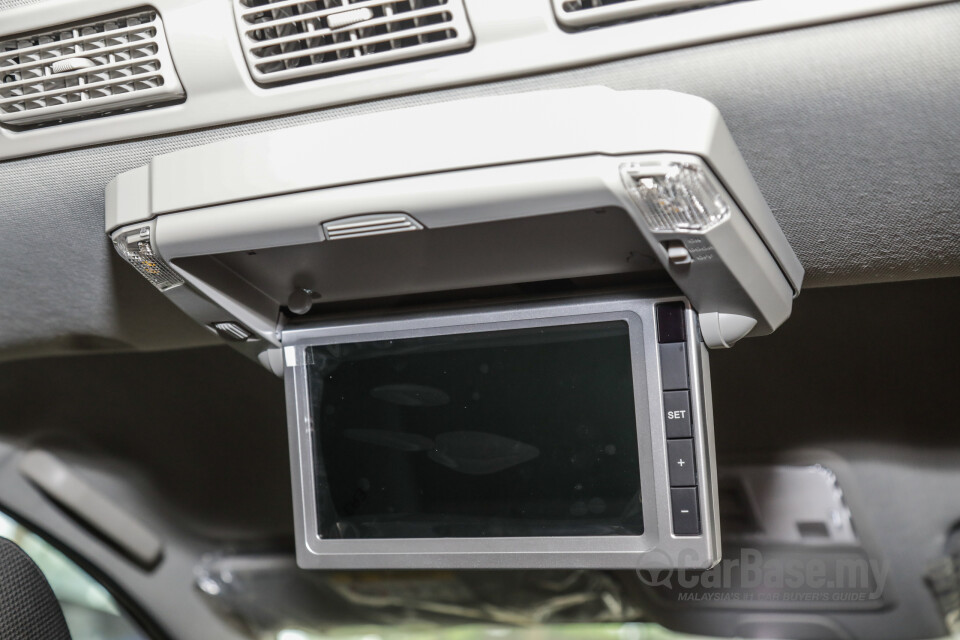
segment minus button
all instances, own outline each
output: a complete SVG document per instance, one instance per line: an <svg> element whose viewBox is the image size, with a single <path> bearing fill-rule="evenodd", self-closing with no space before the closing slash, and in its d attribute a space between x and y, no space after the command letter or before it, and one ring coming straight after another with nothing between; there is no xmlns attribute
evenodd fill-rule
<svg viewBox="0 0 960 640"><path fill-rule="evenodd" d="M696 487L671 488L671 500L673 527L674 534L680 536L695 536L700 535L701 529L698 506L698 492Z"/></svg>

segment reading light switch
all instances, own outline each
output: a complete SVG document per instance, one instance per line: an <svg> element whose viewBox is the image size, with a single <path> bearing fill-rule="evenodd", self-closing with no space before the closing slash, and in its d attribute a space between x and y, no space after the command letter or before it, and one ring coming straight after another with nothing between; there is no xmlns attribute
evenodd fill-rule
<svg viewBox="0 0 960 640"><path fill-rule="evenodd" d="M691 255L681 241L668 241L665 246L667 253L668 260L675 265L683 265L690 264L692 261Z"/></svg>

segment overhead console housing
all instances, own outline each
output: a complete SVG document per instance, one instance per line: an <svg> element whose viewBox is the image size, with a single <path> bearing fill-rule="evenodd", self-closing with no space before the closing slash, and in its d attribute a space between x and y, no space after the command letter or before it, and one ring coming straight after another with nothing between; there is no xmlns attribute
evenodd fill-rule
<svg viewBox="0 0 960 640"><path fill-rule="evenodd" d="M712 347L728 346L743 336L768 334L787 318L804 273L752 178L715 106L699 98L671 92L585 88L460 101L294 128L235 139L155 157L148 165L118 176L107 188L106 227L122 252L148 235L150 248L185 283L221 308L213 317L184 302L204 325L233 318L266 344L280 346L278 334L289 321L288 304L305 292L311 299L300 303L318 309L329 303L618 274L648 274L673 282L699 312L705 342ZM671 218L670 208L695 211L697 197L716 202L715 212L698 219ZM183 297L174 286L163 290L177 302Z"/></svg>
<svg viewBox="0 0 960 640"><path fill-rule="evenodd" d="M190 316L286 379L299 564L315 568L509 567L710 567L719 557L707 349L729 347L743 337L768 334L788 318L804 272L770 212L715 107L702 99L673 92L621 92L595 87L450 102L239 138L157 157L148 165L120 175L107 187L106 228L121 255Z"/></svg>

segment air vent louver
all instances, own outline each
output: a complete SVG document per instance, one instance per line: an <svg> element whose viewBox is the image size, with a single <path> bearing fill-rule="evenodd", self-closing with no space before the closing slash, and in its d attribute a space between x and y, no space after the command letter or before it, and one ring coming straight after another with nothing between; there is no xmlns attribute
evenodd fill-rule
<svg viewBox="0 0 960 640"><path fill-rule="evenodd" d="M266 84L306 78L453 51L472 46L473 39L462 0L317 0L313 1L283 0L235 0L236 16L242 44L250 72L256 82Z"/></svg>
<svg viewBox="0 0 960 640"><path fill-rule="evenodd" d="M554 8L558 20L562 25L573 28L579 28L616 21L637 19L675 12L728 3L740 0L553 0Z"/></svg>
<svg viewBox="0 0 960 640"><path fill-rule="evenodd" d="M49 31L0 38L0 123L11 125L49 124L84 116L97 116L155 104L182 97L183 90L172 64L160 18L154 9L145 8L132 12L68 25Z"/></svg>
<svg viewBox="0 0 960 640"><path fill-rule="evenodd" d="M323 223L323 229L325 236L328 240L363 237L409 231L421 230L423 226L407 214L399 213L397 214L369 214L351 217Z"/></svg>

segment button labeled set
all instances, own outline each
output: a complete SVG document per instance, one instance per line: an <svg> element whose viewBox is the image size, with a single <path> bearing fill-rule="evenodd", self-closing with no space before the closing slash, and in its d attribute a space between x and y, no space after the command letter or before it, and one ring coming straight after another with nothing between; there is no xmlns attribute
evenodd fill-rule
<svg viewBox="0 0 960 640"><path fill-rule="evenodd" d="M673 528L674 535L701 535L697 482L697 468L695 460L695 444L693 435L685 323L684 319L685 305L681 302L661 304L657 306L657 325L664 414L666 429Z"/></svg>

